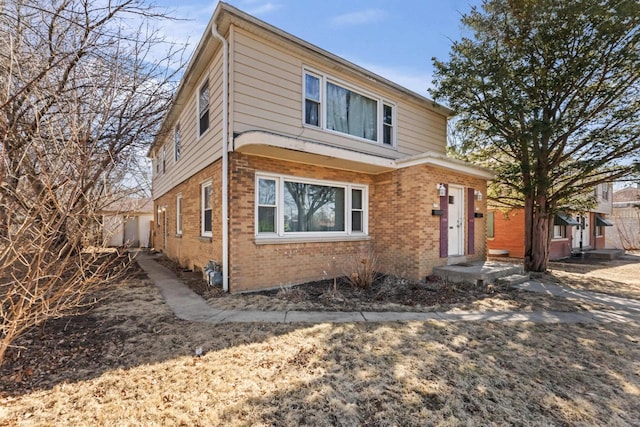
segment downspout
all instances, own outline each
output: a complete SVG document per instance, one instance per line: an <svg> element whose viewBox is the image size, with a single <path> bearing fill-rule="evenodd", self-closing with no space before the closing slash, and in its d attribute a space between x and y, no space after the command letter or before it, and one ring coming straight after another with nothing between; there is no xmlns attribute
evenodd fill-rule
<svg viewBox="0 0 640 427"><path fill-rule="evenodd" d="M212 23L211 31L213 36L222 42L223 49L223 87L222 114L223 118L222 123L222 262L223 292L229 292L229 260L228 243L229 239L228 206L228 126L229 119L228 106L228 74L229 70L228 57L228 42L217 30L217 25Z"/></svg>

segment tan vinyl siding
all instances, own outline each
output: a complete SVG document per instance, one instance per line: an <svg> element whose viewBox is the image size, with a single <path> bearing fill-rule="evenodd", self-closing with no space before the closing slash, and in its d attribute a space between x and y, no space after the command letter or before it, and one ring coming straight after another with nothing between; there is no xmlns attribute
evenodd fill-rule
<svg viewBox="0 0 640 427"><path fill-rule="evenodd" d="M446 152L446 118L433 112L407 102L398 103L397 125L398 129L399 151L404 154L409 155L419 154L427 151L431 151L443 154Z"/></svg>
<svg viewBox="0 0 640 427"><path fill-rule="evenodd" d="M154 174L153 181L153 195L154 199L160 196L206 167L221 157L222 111L222 51L219 50L205 73L199 77L193 91L188 97L179 116L181 135L181 158L176 163L174 155L174 130L176 122L172 123L169 134L164 136L167 160L165 174ZM210 111L209 115L210 127L202 136L198 135L197 93L208 75L209 80L210 102ZM158 160L162 150L158 150Z"/></svg>
<svg viewBox="0 0 640 427"><path fill-rule="evenodd" d="M233 83L231 129L235 132L263 130L343 147L389 158L400 158L429 151L445 153L446 141L446 118L410 100L404 94L335 69L320 58L315 56L303 57L296 50L288 51L282 47L237 27L232 27L232 79ZM303 112L302 89L303 67L308 67L350 85L395 103L397 149L369 142L303 125Z"/></svg>
<svg viewBox="0 0 640 427"><path fill-rule="evenodd" d="M266 42L257 41L242 30L235 30L233 51L234 85L233 127L234 132L260 129L291 135L293 129L301 127L302 114L301 109L301 62Z"/></svg>

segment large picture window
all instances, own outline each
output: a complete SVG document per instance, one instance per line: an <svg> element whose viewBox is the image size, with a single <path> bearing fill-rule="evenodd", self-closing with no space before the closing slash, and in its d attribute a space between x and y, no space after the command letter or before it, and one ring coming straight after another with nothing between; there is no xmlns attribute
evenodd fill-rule
<svg viewBox="0 0 640 427"><path fill-rule="evenodd" d="M257 190L256 199L256 234L260 236L283 237L312 234L319 235L338 235L367 234L367 187L355 184L305 180L290 177L266 175L259 175L256 179Z"/></svg>
<svg viewBox="0 0 640 427"><path fill-rule="evenodd" d="M304 72L304 121L306 125L316 126L329 131L337 132L388 146L395 146L395 106L381 98L347 86L319 73Z"/></svg>

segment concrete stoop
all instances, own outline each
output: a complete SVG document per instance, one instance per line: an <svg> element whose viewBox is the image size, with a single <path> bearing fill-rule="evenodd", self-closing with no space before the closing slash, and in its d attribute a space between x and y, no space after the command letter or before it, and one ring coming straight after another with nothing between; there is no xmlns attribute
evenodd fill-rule
<svg viewBox="0 0 640 427"><path fill-rule="evenodd" d="M530 277L528 273L526 274L513 274L508 276L497 278L496 283L505 285L512 286L518 285L529 281Z"/></svg>
<svg viewBox="0 0 640 427"><path fill-rule="evenodd" d="M608 260L613 260L621 258L625 253L625 251L621 249L597 249L595 250L590 250L583 252L583 256L587 259Z"/></svg>
<svg viewBox="0 0 640 427"><path fill-rule="evenodd" d="M495 283L498 279L510 276L521 276L526 278L523 282L528 280L528 276L524 276L524 270L522 265L509 263L490 261L467 263L438 267L434 267L433 274L441 278L446 281L457 283L462 282L481 285L482 284L490 284Z"/></svg>

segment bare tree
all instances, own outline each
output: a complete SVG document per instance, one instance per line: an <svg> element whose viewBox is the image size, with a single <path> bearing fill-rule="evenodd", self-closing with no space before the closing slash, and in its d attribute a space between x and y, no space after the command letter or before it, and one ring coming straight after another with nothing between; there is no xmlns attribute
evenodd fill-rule
<svg viewBox="0 0 640 427"><path fill-rule="evenodd" d="M121 269L113 269L115 259L87 249L87 232L96 224L98 210L112 201L114 184L127 175L126 168L151 142L171 99L176 78L182 67L182 50L164 42L156 29L159 22L169 17L139 0L88 1L84 0L11 0L5 4L0 0L0 87L0 250L0 313L1 325L0 364L7 348L20 332L49 318L70 314L84 305L91 290L102 285Z"/></svg>

